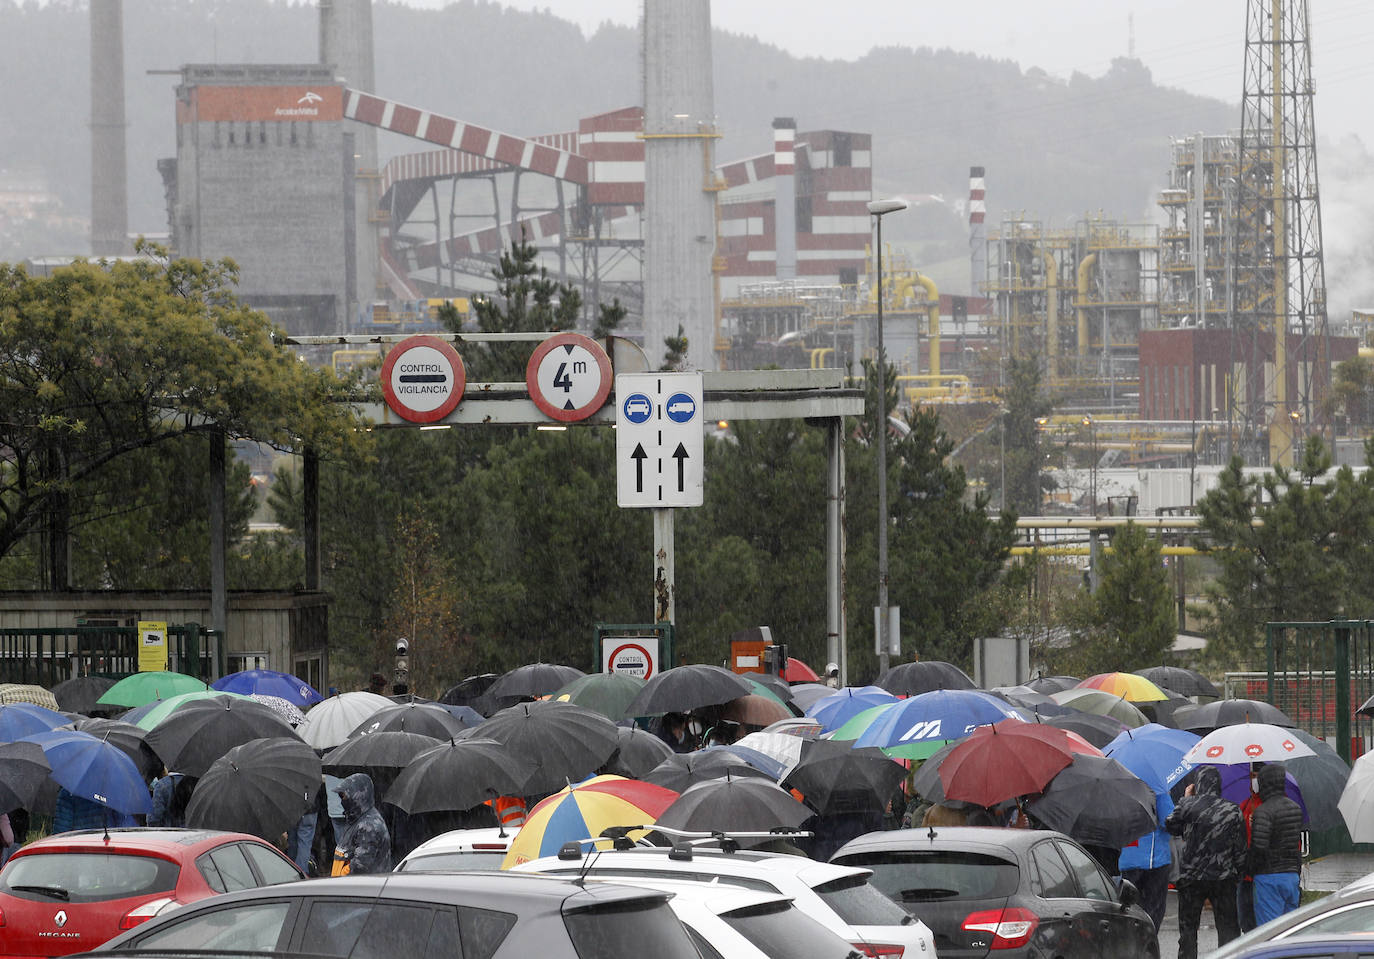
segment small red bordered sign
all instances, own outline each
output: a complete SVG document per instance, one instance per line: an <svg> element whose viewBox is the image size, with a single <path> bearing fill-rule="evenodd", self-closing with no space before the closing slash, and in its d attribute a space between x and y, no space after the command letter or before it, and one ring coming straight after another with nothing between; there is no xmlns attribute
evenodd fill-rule
<svg viewBox="0 0 1374 959"><path fill-rule="evenodd" d="M462 359L452 344L432 335L416 335L397 343L386 356L381 372L381 383L386 404L396 414L411 422L430 423L443 419L455 409L463 397L466 375Z"/></svg>
<svg viewBox="0 0 1374 959"><path fill-rule="evenodd" d="M565 332L556 334L542 341L532 354L527 365L526 382L530 397L540 411L559 422L574 422L588 418L605 404L613 384L611 362L605 351L595 340L578 333Z"/></svg>
<svg viewBox="0 0 1374 959"><path fill-rule="evenodd" d="M608 656L609 671L647 680L653 673L653 658L645 647L637 643L625 643L613 649Z"/></svg>

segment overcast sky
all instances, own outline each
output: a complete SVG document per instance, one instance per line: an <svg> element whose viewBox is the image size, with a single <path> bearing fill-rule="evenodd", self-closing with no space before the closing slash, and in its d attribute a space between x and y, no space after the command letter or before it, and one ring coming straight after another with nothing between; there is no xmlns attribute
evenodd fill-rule
<svg viewBox="0 0 1374 959"><path fill-rule="evenodd" d="M944 47L1013 60L1065 77L1074 70L1099 76L1115 57L1127 54L1133 27L1135 55L1148 66L1159 83L1240 103L1245 30L1245 0L984 0L716 0L712 4L713 27L758 38L800 56L855 60L876 45ZM1316 127L1320 138L1339 138L1357 132L1368 146L1374 146L1374 112L1368 103L1374 83L1374 4L1367 0L1311 0ZM508 7L547 9L591 33L604 21L634 26L638 19L641 0L502 0ZM446 0L401 0L414 6L443 7Z"/></svg>

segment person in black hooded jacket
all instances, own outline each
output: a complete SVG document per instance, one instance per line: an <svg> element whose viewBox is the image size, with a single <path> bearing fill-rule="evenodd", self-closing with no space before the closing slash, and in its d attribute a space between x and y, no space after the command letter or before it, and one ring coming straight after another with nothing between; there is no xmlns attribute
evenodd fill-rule
<svg viewBox="0 0 1374 959"><path fill-rule="evenodd" d="M381 873L390 871L392 866L391 847L389 832L381 814L375 806L373 781L367 774L357 773L343 779L337 789L344 813L345 825L336 840L336 870L345 863L349 874Z"/></svg>
<svg viewBox="0 0 1374 959"><path fill-rule="evenodd" d="M1285 794L1286 766L1281 762L1268 764L1258 769L1257 782L1261 803L1252 817L1249 870L1254 880L1254 907L1256 924L1262 924L1296 908L1299 900L1299 875L1301 864L1302 823L1303 815L1301 807Z"/></svg>
<svg viewBox="0 0 1374 959"><path fill-rule="evenodd" d="M1164 822L1169 834L1183 838L1179 875L1176 883L1179 905L1179 959L1196 959L1198 927L1204 902L1211 902L1219 948L1238 936L1237 885L1245 858L1246 841L1244 821L1238 805L1221 797L1221 775L1215 767L1203 765L1196 770L1194 783L1188 786L1185 795Z"/></svg>

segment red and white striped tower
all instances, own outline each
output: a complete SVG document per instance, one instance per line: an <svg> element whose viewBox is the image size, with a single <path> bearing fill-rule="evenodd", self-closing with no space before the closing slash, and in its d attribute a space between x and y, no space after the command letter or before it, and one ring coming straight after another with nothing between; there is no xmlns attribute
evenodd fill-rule
<svg viewBox="0 0 1374 959"><path fill-rule="evenodd" d="M986 279L986 253L987 249L986 232L984 221L986 212L985 197L985 172L982 166L970 167L969 218L969 235L971 274L970 296L981 296Z"/></svg>
<svg viewBox="0 0 1374 959"><path fill-rule="evenodd" d="M775 275L779 280L794 279L797 275L795 157L796 121L789 117L780 117L773 120L775 193L774 215L775 239Z"/></svg>

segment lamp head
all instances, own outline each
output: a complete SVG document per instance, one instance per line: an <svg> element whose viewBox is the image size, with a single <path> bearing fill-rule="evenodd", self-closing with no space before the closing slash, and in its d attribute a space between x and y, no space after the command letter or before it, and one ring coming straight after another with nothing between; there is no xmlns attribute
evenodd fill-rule
<svg viewBox="0 0 1374 959"><path fill-rule="evenodd" d="M883 199L869 201L866 205L870 214L878 216L907 209L909 205L907 201L899 198Z"/></svg>

